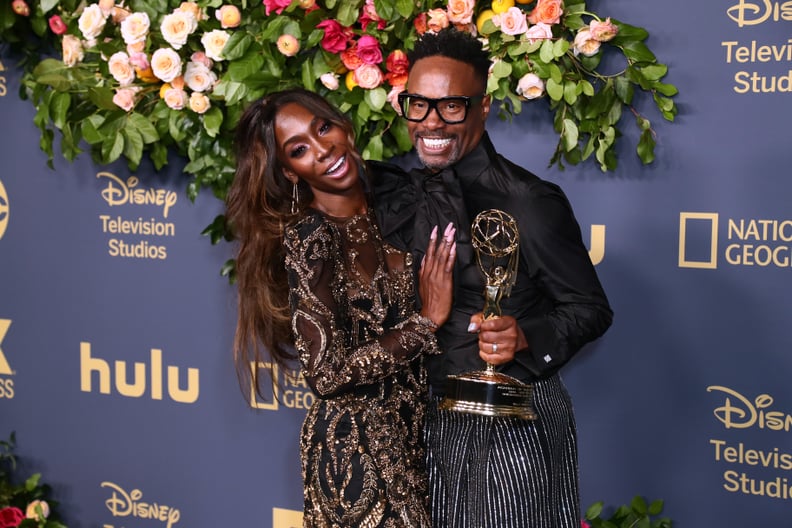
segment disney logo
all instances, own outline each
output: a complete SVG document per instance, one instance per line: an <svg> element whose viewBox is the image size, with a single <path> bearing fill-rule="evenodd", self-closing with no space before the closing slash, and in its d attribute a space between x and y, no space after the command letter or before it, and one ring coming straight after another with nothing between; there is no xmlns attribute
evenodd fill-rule
<svg viewBox="0 0 792 528"><path fill-rule="evenodd" d="M135 189L139 184L139 179L134 176L130 176L125 182L121 179L109 172L98 172L96 178L107 178L108 182L107 187L101 191L101 195L109 206L123 205L127 203L139 205L152 205L163 206L163 217L167 218L170 207L175 204L177 200L177 196L176 192L163 189L145 188Z"/></svg>
<svg viewBox="0 0 792 528"><path fill-rule="evenodd" d="M112 490L111 497L105 501L106 506L114 517L125 517L130 516L145 519L153 519L166 522L166 527L170 528L180 520L180 510L162 504L142 502L141 500L143 493L139 489L135 489L128 493L119 486L111 482L102 482L100 487L106 487Z"/></svg>
<svg viewBox="0 0 792 528"><path fill-rule="evenodd" d="M779 411L767 411L772 405L774 400L770 395L764 394L759 395L752 401L736 391L722 386L709 386L706 391L710 392L717 391L727 395L723 405L715 408L713 413L720 422L724 424L726 428L745 429L752 427L772 430L789 432L792 427L792 416Z"/></svg>
<svg viewBox="0 0 792 528"><path fill-rule="evenodd" d="M792 21L792 0L788 0L784 2L773 2L769 0L763 0L758 3L747 2L744 0L740 0L739 3L730 7L726 11L727 15L741 27L748 25L757 25L765 22L771 20L776 22L780 20Z"/></svg>

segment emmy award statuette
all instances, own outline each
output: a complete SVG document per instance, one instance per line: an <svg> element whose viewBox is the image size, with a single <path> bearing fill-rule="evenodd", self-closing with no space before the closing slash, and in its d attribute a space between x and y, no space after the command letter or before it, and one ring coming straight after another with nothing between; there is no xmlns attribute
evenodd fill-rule
<svg viewBox="0 0 792 528"><path fill-rule="evenodd" d="M440 409L490 416L518 418L532 420L537 417L533 407L533 386L505 374L495 371L494 365L488 363L485 370L447 376L445 396L439 405ZM500 210L492 209L478 213L471 226L471 237L478 264L486 279L483 314L485 319L501 316L500 299L509 295L516 280L518 257L519 234L516 222L512 216Z"/></svg>

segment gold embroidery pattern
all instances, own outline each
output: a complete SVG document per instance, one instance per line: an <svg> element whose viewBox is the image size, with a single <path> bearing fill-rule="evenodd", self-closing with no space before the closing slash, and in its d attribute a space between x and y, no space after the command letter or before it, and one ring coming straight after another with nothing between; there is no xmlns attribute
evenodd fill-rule
<svg viewBox="0 0 792 528"><path fill-rule="evenodd" d="M368 214L340 220L315 213L285 231L286 265L289 276L293 334L305 378L318 397L304 420L300 444L304 485L304 526L320 528L376 527L391 528L429 528L428 485L424 465L422 430L427 394L422 354L439 351L428 321L413 313L414 284L408 256L383 242L373 218Z"/></svg>

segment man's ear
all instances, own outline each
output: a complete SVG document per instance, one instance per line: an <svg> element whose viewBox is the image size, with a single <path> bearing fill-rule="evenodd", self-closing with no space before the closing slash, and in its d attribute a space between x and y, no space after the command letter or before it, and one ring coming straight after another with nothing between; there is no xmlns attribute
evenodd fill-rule
<svg viewBox="0 0 792 528"><path fill-rule="evenodd" d="M491 107L491 96L490 94L486 94L483 98L481 103L482 107L483 115L485 122L487 118Z"/></svg>

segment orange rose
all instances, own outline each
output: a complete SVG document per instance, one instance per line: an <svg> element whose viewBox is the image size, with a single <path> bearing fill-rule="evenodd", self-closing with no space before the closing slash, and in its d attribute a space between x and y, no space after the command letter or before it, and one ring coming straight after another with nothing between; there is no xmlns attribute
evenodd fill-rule
<svg viewBox="0 0 792 528"><path fill-rule="evenodd" d="M563 11L562 0L538 0L537 5L528 17L528 21L532 24L542 23L551 24L558 24Z"/></svg>

